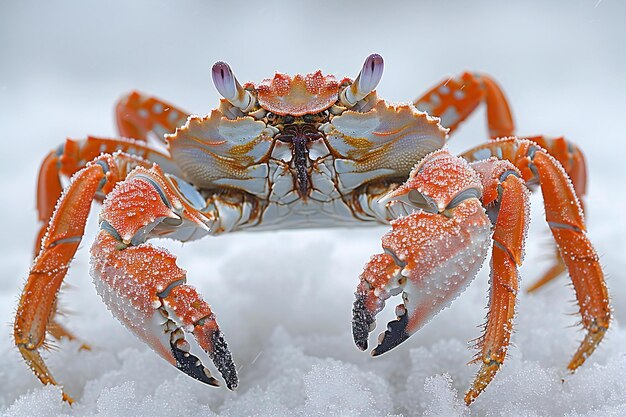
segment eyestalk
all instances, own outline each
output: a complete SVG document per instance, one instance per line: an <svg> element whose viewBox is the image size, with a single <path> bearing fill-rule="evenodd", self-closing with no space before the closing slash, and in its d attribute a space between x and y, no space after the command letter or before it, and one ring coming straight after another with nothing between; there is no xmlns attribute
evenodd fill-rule
<svg viewBox="0 0 626 417"><path fill-rule="evenodd" d="M353 107L358 102L364 98L376 88L382 77L384 66L383 58L377 54L371 54L366 59L360 72L352 84L343 90L340 96L340 100L343 105L347 107Z"/></svg>
<svg viewBox="0 0 626 417"><path fill-rule="evenodd" d="M243 88L234 75L229 65L225 62L219 61L212 66L212 78L215 86L219 93L234 106L238 108L243 112L247 112L253 108L256 103L255 98L247 91Z"/></svg>

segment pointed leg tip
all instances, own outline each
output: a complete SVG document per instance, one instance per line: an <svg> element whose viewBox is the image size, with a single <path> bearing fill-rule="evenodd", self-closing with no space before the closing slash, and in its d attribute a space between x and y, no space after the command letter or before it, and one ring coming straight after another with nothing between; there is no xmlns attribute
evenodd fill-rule
<svg viewBox="0 0 626 417"><path fill-rule="evenodd" d="M473 391L474 390L470 390L465 394L464 401L466 406L468 407L474 402L478 395L478 394Z"/></svg>
<svg viewBox="0 0 626 417"><path fill-rule="evenodd" d="M588 357L592 354L603 339L608 329L608 325L604 326L600 326L596 324L595 327L595 331L589 331L586 335L567 367L572 373L585 362Z"/></svg>
<svg viewBox="0 0 626 417"><path fill-rule="evenodd" d="M66 402L71 406L75 403L74 399L68 395L68 394L63 391L62 394L62 400Z"/></svg>
<svg viewBox="0 0 626 417"><path fill-rule="evenodd" d="M483 362L470 388L467 392L464 398L466 405L469 405L476 400L492 381L502 365L502 359L493 359L489 360L481 359Z"/></svg>

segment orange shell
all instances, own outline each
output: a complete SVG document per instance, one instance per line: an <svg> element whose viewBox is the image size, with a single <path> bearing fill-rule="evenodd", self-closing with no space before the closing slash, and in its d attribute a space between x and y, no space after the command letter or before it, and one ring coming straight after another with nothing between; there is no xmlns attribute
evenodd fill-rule
<svg viewBox="0 0 626 417"><path fill-rule="evenodd" d="M328 108L334 104L338 97L339 84L333 75L324 76L319 70L305 76L298 74L292 78L287 74L276 73L273 79L264 79L257 88L259 104L268 111L280 115L288 115L299 116L318 113Z"/></svg>

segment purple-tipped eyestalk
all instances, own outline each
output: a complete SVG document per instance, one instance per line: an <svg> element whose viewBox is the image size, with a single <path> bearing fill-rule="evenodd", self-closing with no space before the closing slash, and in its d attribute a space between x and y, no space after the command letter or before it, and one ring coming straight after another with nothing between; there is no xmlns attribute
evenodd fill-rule
<svg viewBox="0 0 626 417"><path fill-rule="evenodd" d="M254 97L242 87L234 75L229 65L225 62L219 61L212 66L212 78L215 86L219 93L234 106L245 112L249 111L253 106L254 108L255 101Z"/></svg>
<svg viewBox="0 0 626 417"><path fill-rule="evenodd" d="M347 107L353 107L356 103L364 98L372 91L376 88L382 77L384 66L383 58L377 54L372 54L367 57L359 74L352 84L341 93L341 102Z"/></svg>

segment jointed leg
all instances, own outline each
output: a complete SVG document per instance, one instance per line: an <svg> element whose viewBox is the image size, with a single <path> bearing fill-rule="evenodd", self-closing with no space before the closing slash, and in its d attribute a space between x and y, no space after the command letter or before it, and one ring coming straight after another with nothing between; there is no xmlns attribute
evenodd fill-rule
<svg viewBox="0 0 626 417"><path fill-rule="evenodd" d="M487 119L490 137L494 138L510 136L514 134L515 127L512 115L507 100L499 86L487 75L466 72L457 77L452 77L442 81L413 103L419 110L424 111L433 116L440 117L442 125L450 129L450 134L484 101L487 107Z"/></svg>
<svg viewBox="0 0 626 417"><path fill-rule="evenodd" d="M65 191L52 217L41 245L41 249L31 269L19 302L14 325L14 338L17 346L26 362L43 384L56 384L39 353L39 349L45 346L46 331L55 315L57 294L70 263L80 243L93 198L98 191L108 192L114 184L125 176L127 172L121 172L111 156L103 156L77 173L69 187ZM139 164L139 161L119 154L120 160L126 159L122 165Z"/></svg>
<svg viewBox="0 0 626 417"><path fill-rule="evenodd" d="M353 336L358 347L363 350L367 349L369 333L374 330L375 317L383 308L387 299L402 292L403 303L396 307L397 319L388 323L386 331L379 336L378 345L372 352L373 356L383 354L406 340L440 311L447 306L466 288L483 264L490 243L491 223L480 202L481 179L475 171L464 161L443 150L428 154L415 169L406 182L390 192L381 200L381 204L386 204L390 213L406 213L402 216L391 221L392 230L382 238L383 253L374 255L366 265L360 278L353 310Z"/></svg>
<svg viewBox="0 0 626 417"><path fill-rule="evenodd" d="M483 180L483 204L487 207L488 213L495 223L493 242L491 268L491 284L488 316L484 334L476 345L481 349L475 360L481 363L481 367L470 389L466 394L465 401L468 405L475 400L491 381L504 361L512 332L519 278L517 268L522 261L525 233L528 223L529 193L523 181L519 178L520 174L510 162L492 159L471 164L480 173Z"/></svg>
<svg viewBox="0 0 626 417"><path fill-rule="evenodd" d="M178 184L167 179L158 166L150 167L152 163L124 154L118 153L114 155L103 155L78 172L61 198L53 215L40 252L31 270L19 304L14 326L15 342L26 362L43 384L57 384L38 352L45 344L45 336L55 312L57 294L82 237L91 202L98 192L109 194L116 182L127 179L113 190L115 195L105 205L101 218L101 231L92 251L96 286L111 311L136 334L179 369L195 378L212 385L218 384L197 357L189 353L190 348L184 337L185 330L191 329L199 345L209 354L230 388L235 387L237 383L234 365L211 310L192 287L185 285L185 274L175 263L175 257L144 243L148 237L165 235L175 237L180 227L186 237L196 236L188 233L190 225L200 228L204 234L209 233L216 218L212 212L202 213L191 206L182 196L191 194L191 190L182 191ZM64 399L72 401L65 393ZM202 197L198 194L194 201Z"/></svg>
<svg viewBox="0 0 626 417"><path fill-rule="evenodd" d="M38 219L42 223L35 245L34 251L35 257L41 248L41 242L48 224L62 191L61 177L70 177L83 168L91 161L103 153L112 154L118 150L160 164L166 171L177 175L181 175L178 168L167 155L157 151L140 142L126 139L113 139L93 137L89 137L84 140L67 139L64 145L56 151L52 151L44 160L39 171L37 190L37 201Z"/></svg>
<svg viewBox="0 0 626 417"><path fill-rule="evenodd" d="M191 332L201 348L206 351L231 390L237 386L237 376L230 352L209 306L192 287L186 284L186 273L176 265L176 258L166 251L144 243L151 236L175 236L176 230L191 224L209 233L215 219L211 213L202 213L180 198L172 183L168 181L157 166L149 170L138 168L110 194L104 205L101 215L101 231L91 249L94 279L98 291L112 313L128 328L171 364L194 378L211 385L220 385L202 364L199 358L191 354L189 343L185 341L185 332Z"/></svg>
<svg viewBox="0 0 626 417"><path fill-rule="evenodd" d="M587 331L585 338L568 366L571 371L582 365L600 342L609 326L611 314L608 293L597 253L586 235L581 206L571 202L578 202L573 188L557 162L546 153L537 150L534 157L528 161L529 166L534 166L540 179L546 212L546 218L560 251L562 257L572 279L581 313L583 326ZM530 145L529 152L533 152Z"/></svg>
<svg viewBox="0 0 626 417"><path fill-rule="evenodd" d="M511 162L520 170L523 179L528 183L539 182L543 196L547 221L574 286L582 320L583 327L587 330L585 338L567 368L574 370L583 363L601 341L610 324L611 313L608 294L598 256L586 235L582 210L572 184L558 161L533 142L511 138L482 145L466 153L464 157L469 160L473 160L475 155L482 155L486 153Z"/></svg>

